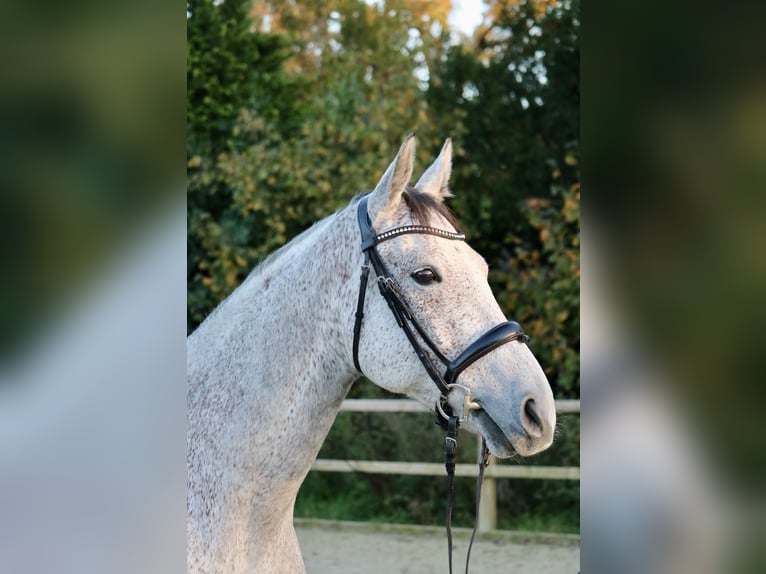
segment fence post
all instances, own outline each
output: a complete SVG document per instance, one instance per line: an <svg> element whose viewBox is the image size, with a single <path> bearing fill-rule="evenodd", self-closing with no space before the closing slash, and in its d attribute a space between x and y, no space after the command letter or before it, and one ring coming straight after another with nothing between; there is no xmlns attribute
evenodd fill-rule
<svg viewBox="0 0 766 574"><path fill-rule="evenodd" d="M479 515L478 532L486 532L497 529L496 489L496 479L491 474L491 469L495 464L494 457L490 455L489 467L485 473L481 489L481 497L479 511ZM478 443L479 461L481 456L482 444L481 436L478 436Z"/></svg>

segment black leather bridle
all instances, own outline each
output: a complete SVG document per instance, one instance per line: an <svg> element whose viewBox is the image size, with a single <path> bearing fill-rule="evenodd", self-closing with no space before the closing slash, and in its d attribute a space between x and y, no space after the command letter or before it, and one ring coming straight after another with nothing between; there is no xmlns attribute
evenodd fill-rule
<svg viewBox="0 0 766 574"><path fill-rule="evenodd" d="M471 411L481 409L481 405L471 400L470 389L456 382L459 376L468 366L500 346L515 340L526 344L528 337L517 322L509 321L501 323L487 331L472 343L453 360L448 360L414 317L395 280L387 270L375 247L383 242L405 234L427 234L450 240L465 241L465 234L421 225L407 225L376 234L372 226L367 209L367 195L359 200L357 212L361 238L361 245L365 258L362 266L353 337L353 361L358 372L363 374L358 355L369 274L371 268L375 272L380 293L386 301L398 325L404 332L426 371L441 393L434 410L438 424L447 432L446 441L445 463L448 479L448 490L446 522L449 552L449 570L452 574L452 549L451 524L452 499L458 427ZM448 402L449 393L455 388L460 388L464 393L462 418L455 414ZM482 437L482 452L477 489L476 523L478 522L479 498L484 469L489 462L489 452ZM418 336L433 354L447 368L442 372L418 340ZM466 566L467 573L471 546L469 545ZM476 530L475 524L471 540L472 544Z"/></svg>

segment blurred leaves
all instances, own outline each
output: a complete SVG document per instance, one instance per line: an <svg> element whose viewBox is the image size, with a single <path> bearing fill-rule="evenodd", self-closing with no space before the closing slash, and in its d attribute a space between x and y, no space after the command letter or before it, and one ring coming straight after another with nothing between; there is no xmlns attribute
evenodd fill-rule
<svg viewBox="0 0 766 574"><path fill-rule="evenodd" d="M0 8L0 35L5 57L0 65L2 86L0 97L0 240L3 269L0 279L0 355L3 359L19 353L41 325L48 324L112 257L112 249L123 241L141 221L181 189L181 155L184 118L178 104L183 94L183 66L180 62L183 30L172 7L150 7L141 1L120 6L116 15L106 6L76 3L66 8L51 5L42 10L38 3L4 3Z"/></svg>

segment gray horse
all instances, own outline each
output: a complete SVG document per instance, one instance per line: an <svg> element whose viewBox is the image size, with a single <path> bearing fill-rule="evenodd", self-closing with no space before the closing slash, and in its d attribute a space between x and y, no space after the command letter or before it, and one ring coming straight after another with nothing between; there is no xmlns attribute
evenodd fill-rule
<svg viewBox="0 0 766 574"><path fill-rule="evenodd" d="M355 354L366 376L382 388L411 397L427 407L462 413L465 404L472 407L461 420L461 428L483 435L491 452L498 457L535 454L551 445L555 423L554 399L545 374L522 338L497 347L466 367L445 395L437 387L380 293L375 279L365 286L364 318L354 353L354 337L360 270L365 260L360 244L357 197L349 206L321 221L267 259L188 337L188 565L191 573L297 573L306 572L293 525L293 509L298 490L313 463L351 385L362 374L355 364ZM506 320L488 285L486 262L464 242L445 239L457 237L455 224L444 204L451 167L451 140L413 188L408 185L413 172L414 136L409 136L373 191L366 198L366 215L374 229L384 231L407 226L443 230L443 238L437 233L406 233L377 245L377 252L398 292L429 337L446 357L457 357L480 336Z"/></svg>

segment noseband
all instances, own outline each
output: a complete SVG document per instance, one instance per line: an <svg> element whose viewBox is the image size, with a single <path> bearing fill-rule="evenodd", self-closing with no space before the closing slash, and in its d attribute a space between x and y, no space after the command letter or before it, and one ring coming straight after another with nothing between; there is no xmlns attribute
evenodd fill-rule
<svg viewBox="0 0 766 574"><path fill-rule="evenodd" d="M515 340L526 344L528 337L517 322L511 321L500 323L480 336L453 360L448 360L414 317L395 280L387 270L378 253L376 246L385 241L407 234L420 234L431 235L449 240L465 241L465 234L421 225L407 225L376 234L372 226L367 209L368 196L363 196L359 202L357 212L361 238L361 246L365 257L361 275L353 337L353 361L358 372L362 373L358 354L370 268L375 272L380 293L386 301L398 325L402 329L429 376L440 391L440 396L435 406L436 422L447 432L445 464L448 478L447 527L449 550L449 568L452 573L452 556L451 519L453 484L456 455L457 433L460 423L466 419L471 411L481 409L481 405L471 399L470 389L456 382L459 375L474 362L501 346ZM482 451L477 489L477 514L471 541L472 545L478 521L478 500L483 472L489 461L489 452L482 437ZM464 391L462 416L458 417L448 402L449 393L456 387ZM418 336L445 368L443 373L418 340ZM466 566L467 573L471 545L469 545Z"/></svg>

